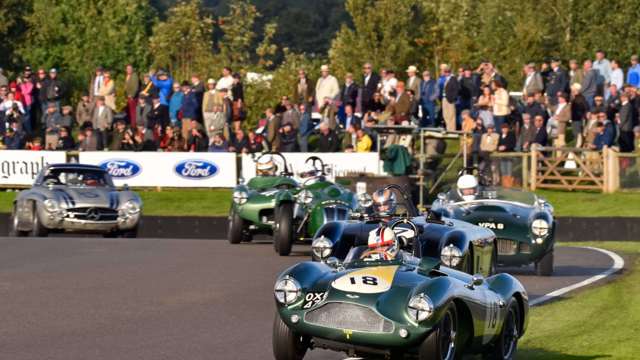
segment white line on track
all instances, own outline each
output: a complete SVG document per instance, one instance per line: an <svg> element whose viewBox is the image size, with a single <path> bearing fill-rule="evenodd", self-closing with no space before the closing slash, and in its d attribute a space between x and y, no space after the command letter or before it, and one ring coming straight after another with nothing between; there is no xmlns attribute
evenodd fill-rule
<svg viewBox="0 0 640 360"><path fill-rule="evenodd" d="M593 250L604 254L610 257L613 261L613 266L597 275L591 277L585 280L575 284L555 290L531 301L530 300L529 306L534 306L542 304L565 294L576 289L587 286L605 278L621 270L624 266L625 262L620 256L613 252L595 247L580 247L583 248Z"/></svg>

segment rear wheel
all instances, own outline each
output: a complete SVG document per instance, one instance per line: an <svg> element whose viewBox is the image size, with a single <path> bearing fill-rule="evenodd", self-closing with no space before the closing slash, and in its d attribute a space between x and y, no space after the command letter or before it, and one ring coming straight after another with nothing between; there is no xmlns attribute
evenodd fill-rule
<svg viewBox="0 0 640 360"><path fill-rule="evenodd" d="M536 272L538 276L551 276L553 273L554 254L553 250L543 256L541 260L536 264Z"/></svg>
<svg viewBox="0 0 640 360"><path fill-rule="evenodd" d="M288 256L291 251L293 243L293 205L290 203L283 203L278 207L275 220L276 220L274 234L274 244L280 256Z"/></svg>
<svg viewBox="0 0 640 360"><path fill-rule="evenodd" d="M23 237L28 235L28 232L19 230L19 221L17 211L17 205L14 205L11 218L11 223L10 227L9 236L18 237Z"/></svg>
<svg viewBox="0 0 640 360"><path fill-rule="evenodd" d="M281 319L278 313L276 313L274 321L272 339L273 354L276 360L299 360L303 359L309 345L309 340L293 332Z"/></svg>
<svg viewBox="0 0 640 360"><path fill-rule="evenodd" d="M519 323L520 321L518 303L513 297L509 303L509 304L501 332L498 339L492 346L489 352L483 357L488 360L510 360L514 358L517 348L517 344L519 337Z"/></svg>
<svg viewBox="0 0 640 360"><path fill-rule="evenodd" d="M455 305L452 302L448 307L442 319L427 337L420 346L418 356L419 360L452 360L460 358L461 350L463 349L458 349L456 341L457 340L458 322Z"/></svg>
<svg viewBox="0 0 640 360"><path fill-rule="evenodd" d="M41 223L37 210L37 206L34 202L32 209L32 229L30 235L34 237L44 237L48 236L48 229Z"/></svg>

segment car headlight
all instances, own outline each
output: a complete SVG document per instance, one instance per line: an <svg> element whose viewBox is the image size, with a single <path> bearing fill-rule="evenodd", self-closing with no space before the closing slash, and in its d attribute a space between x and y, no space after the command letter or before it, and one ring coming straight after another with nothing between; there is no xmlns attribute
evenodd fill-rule
<svg viewBox="0 0 640 360"><path fill-rule="evenodd" d="M125 210L127 214L132 215L139 213L141 209L139 204L136 201L132 200L128 200L124 205L124 210Z"/></svg>
<svg viewBox="0 0 640 360"><path fill-rule="evenodd" d="M433 303L429 297L422 293L413 296L408 303L407 310L412 320L417 322L421 322L427 319L432 315L434 311L434 307Z"/></svg>
<svg viewBox="0 0 640 360"><path fill-rule="evenodd" d="M358 202L360 207L363 208L367 208L371 206L372 206L373 202L372 198L369 194L365 193L362 193L358 195Z"/></svg>
<svg viewBox="0 0 640 360"><path fill-rule="evenodd" d="M245 204L248 200L248 194L246 191L242 190L238 190L234 191L232 196L235 203L239 205Z"/></svg>
<svg viewBox="0 0 640 360"><path fill-rule="evenodd" d="M320 236L312 242L312 251L316 257L322 260L327 259L331 254L333 244L328 238L324 236Z"/></svg>
<svg viewBox="0 0 640 360"><path fill-rule="evenodd" d="M46 211L51 212L57 212L59 209L59 205L57 201L52 199L48 199L43 202Z"/></svg>
<svg viewBox="0 0 640 360"><path fill-rule="evenodd" d="M303 190L298 193L297 198L298 201L304 204L308 204L312 202L313 200L313 194L311 191L305 190Z"/></svg>
<svg viewBox="0 0 640 360"><path fill-rule="evenodd" d="M441 252L441 260L446 266L451 267L455 267L461 262L462 258L462 252L459 248L452 244L444 247Z"/></svg>
<svg viewBox="0 0 640 360"><path fill-rule="evenodd" d="M531 229L532 233L537 236L544 237L548 235L549 233L549 223L543 219L537 219L532 222Z"/></svg>
<svg viewBox="0 0 640 360"><path fill-rule="evenodd" d="M277 301L282 304L288 305L292 304L296 301L299 296L301 292L301 288L298 282L294 279L288 276L283 279L277 282L274 289L274 293Z"/></svg>

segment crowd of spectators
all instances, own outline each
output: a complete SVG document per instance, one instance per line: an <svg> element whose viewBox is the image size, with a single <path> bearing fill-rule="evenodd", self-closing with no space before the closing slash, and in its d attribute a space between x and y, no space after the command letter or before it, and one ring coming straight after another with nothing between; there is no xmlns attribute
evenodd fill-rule
<svg viewBox="0 0 640 360"><path fill-rule="evenodd" d="M625 74L619 61L607 59L604 52L596 51L595 59L569 60L566 69L558 58L541 64L526 64L523 68L523 84L511 89L521 89L521 96L509 95L507 81L490 61L486 61L474 68L462 65L455 73L449 65L441 64L437 76L410 65L401 76L390 69L374 69L370 63L363 64L361 75L347 74L341 82L331 72L329 66L323 65L317 80L301 69L289 94L282 94L277 103L266 109L254 128L242 126L247 114L241 75L225 67L218 79L210 78L204 82L195 74L188 80L178 81L165 71L161 70L140 76L130 64L124 68L124 82L117 86L112 71L97 67L76 106L67 105L69 91L59 79L56 69L38 69L34 75L29 65L11 81L0 71L0 129L3 149L168 151L225 152L251 153L269 149L283 152L308 151L331 152L370 152L398 141L396 137L386 135L382 129L397 127L443 128L449 131L462 131L469 135L465 143L473 159L481 159L494 152L528 151L532 145L572 146L596 150L606 147L618 147L621 152L633 152L640 134L640 67L637 56L633 56Z"/></svg>

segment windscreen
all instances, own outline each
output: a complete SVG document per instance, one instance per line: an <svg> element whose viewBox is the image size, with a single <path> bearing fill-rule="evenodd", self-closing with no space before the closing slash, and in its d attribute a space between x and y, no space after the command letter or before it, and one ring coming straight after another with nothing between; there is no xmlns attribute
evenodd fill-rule
<svg viewBox="0 0 640 360"><path fill-rule="evenodd" d="M43 177L41 183L43 185L63 185L70 186L93 187L98 187L113 186L105 171L90 169L80 169L60 168L58 169L50 169Z"/></svg>

